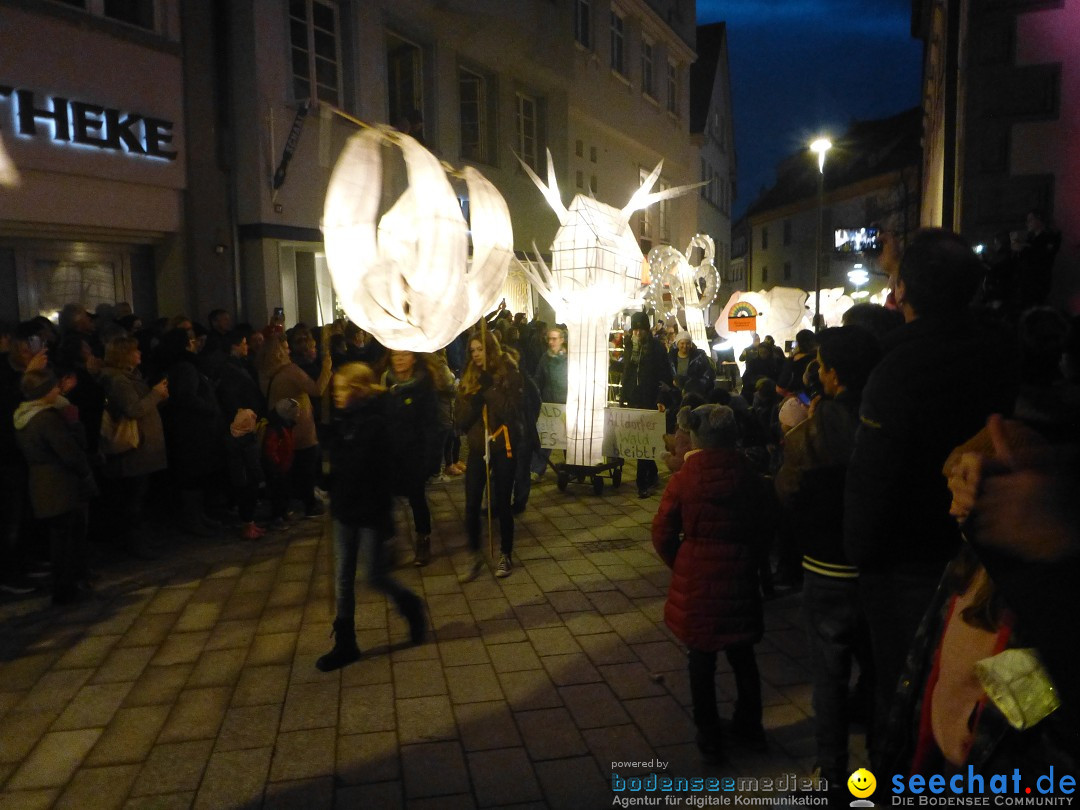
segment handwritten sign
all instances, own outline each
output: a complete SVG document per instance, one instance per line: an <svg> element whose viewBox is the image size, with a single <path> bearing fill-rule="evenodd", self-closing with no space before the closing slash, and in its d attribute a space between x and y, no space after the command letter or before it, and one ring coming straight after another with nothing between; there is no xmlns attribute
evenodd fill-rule
<svg viewBox="0 0 1080 810"><path fill-rule="evenodd" d="M655 460L664 449L663 437L666 425L665 415L659 411L609 407L605 411L604 455L611 457L618 457L626 459L644 459Z"/></svg>
<svg viewBox="0 0 1080 810"><path fill-rule="evenodd" d="M665 415L659 411L608 407L605 411L604 456L613 458L657 460L664 447L663 437L666 427ZM567 445L565 405L553 403L542 403L537 428L542 448L565 450Z"/></svg>
<svg viewBox="0 0 1080 810"><path fill-rule="evenodd" d="M554 403L542 403L539 417L537 421L537 431L539 436L541 448L565 450L567 446L565 412L565 405Z"/></svg>

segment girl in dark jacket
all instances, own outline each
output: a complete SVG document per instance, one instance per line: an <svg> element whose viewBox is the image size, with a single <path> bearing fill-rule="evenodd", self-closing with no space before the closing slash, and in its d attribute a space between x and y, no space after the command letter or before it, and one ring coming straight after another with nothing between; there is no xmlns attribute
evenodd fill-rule
<svg viewBox="0 0 1080 810"><path fill-rule="evenodd" d="M689 675L698 748L709 760L721 758L722 742L715 690L716 653L723 649L735 674L737 696L732 725L734 733L748 746L763 749L761 686L753 646L763 635L763 616L758 581L759 550L754 525L761 503L760 491L753 470L735 448L736 428L733 412L729 407L707 404L693 410L688 420L693 450L687 454L682 468L671 477L652 525L653 546L673 572L665 608L665 622L689 650Z"/></svg>
<svg viewBox="0 0 1080 810"><path fill-rule="evenodd" d="M478 576L484 564L484 557L480 549L480 508L489 468L491 486L490 505L500 518L501 552L495 576L505 577L511 574L514 527L511 501L515 474L514 452L518 452L523 426L523 380L514 360L502 351L497 341L489 331L470 339L469 346L470 360L462 376L455 419L460 430L467 433L469 453L466 471L466 528L469 546L473 556L469 569L462 577L462 581L471 581ZM485 447L489 450L489 461L485 466Z"/></svg>
<svg viewBox="0 0 1080 810"><path fill-rule="evenodd" d="M355 636L355 580L358 557L362 554L369 585L390 597L409 624L412 643L421 643L426 634L425 612L421 598L391 577L388 573L382 546L393 534L390 481L379 463L392 452L382 396L386 389L377 383L370 367L361 363L349 363L340 367L333 379L334 402L339 411L330 457L331 464L330 505L333 526L336 614L333 624L335 644L331 651L318 659L315 666L322 671L332 671L358 659L360 655Z"/></svg>
<svg viewBox="0 0 1080 810"><path fill-rule="evenodd" d="M438 418L434 379L425 357L409 351L391 350L390 367L383 375L382 382L388 391L385 397L390 444L389 454L391 490L392 494L407 497L414 519L416 539L414 563L418 566L426 565L430 559L431 517L424 490L427 479L438 472L441 461L438 439Z"/></svg>
<svg viewBox="0 0 1080 810"><path fill-rule="evenodd" d="M47 523L53 576L53 604L68 604L88 594L86 554L87 508L89 500L97 491L87 457L82 426L74 409L60 394L60 385L52 370L27 370L21 382L21 390L26 400L15 410L14 421L16 440L29 468L29 494L35 517Z"/></svg>

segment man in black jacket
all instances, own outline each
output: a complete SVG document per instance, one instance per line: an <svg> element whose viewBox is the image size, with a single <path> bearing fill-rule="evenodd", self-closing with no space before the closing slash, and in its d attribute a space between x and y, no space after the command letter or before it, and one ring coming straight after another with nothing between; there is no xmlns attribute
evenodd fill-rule
<svg viewBox="0 0 1080 810"><path fill-rule="evenodd" d="M923 229L915 235L902 257L893 292L906 324L890 333L883 342L885 356L872 374L864 391L854 449L846 481L844 508L844 545L849 561L860 569L860 595L870 628L877 679L875 722L883 723L912 639L946 566L958 549L961 534L949 513L950 496L941 468L950 451L980 430L990 413L1010 413L1015 394L1015 359L1009 334L979 323L967 309L980 279L981 265L965 239L942 229ZM871 740L871 764L876 766L880 752Z"/></svg>
<svg viewBox="0 0 1080 810"><path fill-rule="evenodd" d="M652 336L648 316L643 312L635 312L631 317L631 345L626 354L620 396L620 404L633 408L655 410L660 402L660 384L670 377L671 371L663 345L660 340ZM640 459L637 463L636 481L639 498L648 498L658 479L658 472L655 460Z"/></svg>
<svg viewBox="0 0 1080 810"><path fill-rule="evenodd" d="M853 657L859 664L859 691L869 691L873 678L868 632L859 597L858 570L848 562L843 546L843 516L845 477L859 423L859 407L864 386L881 353L877 339L866 330L855 325L823 330L817 337L818 373L826 396L815 404L810 416L785 435L784 462L775 479L777 495L790 516L791 525L803 551L802 564L804 571L803 608L806 616L811 659L817 762L822 777L841 791L850 772L848 758L848 691Z"/></svg>

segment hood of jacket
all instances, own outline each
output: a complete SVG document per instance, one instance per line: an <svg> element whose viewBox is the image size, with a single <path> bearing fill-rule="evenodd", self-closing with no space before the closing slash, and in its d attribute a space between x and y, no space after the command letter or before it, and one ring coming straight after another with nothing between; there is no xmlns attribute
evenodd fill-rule
<svg viewBox="0 0 1080 810"><path fill-rule="evenodd" d="M50 409L62 410L70 405L69 401L61 395L51 404L42 399L23 402L17 408L14 414L13 421L16 430L23 430L33 418L43 411Z"/></svg>

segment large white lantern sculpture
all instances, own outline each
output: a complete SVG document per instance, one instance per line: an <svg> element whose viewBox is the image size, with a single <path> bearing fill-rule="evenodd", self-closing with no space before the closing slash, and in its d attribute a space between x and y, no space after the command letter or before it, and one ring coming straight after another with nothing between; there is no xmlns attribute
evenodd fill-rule
<svg viewBox="0 0 1080 810"><path fill-rule="evenodd" d="M685 256L672 246L667 245L654 248L650 251L648 259L652 279L646 294L646 300L663 319L677 317L681 302L684 326L697 346L706 346L706 311L715 298L719 285L719 277L714 264L715 247L712 238L704 234L697 234L691 240ZM698 259L698 263L692 266L687 257Z"/></svg>
<svg viewBox="0 0 1080 810"><path fill-rule="evenodd" d="M568 332L568 387L566 409L567 465L595 466L603 462L604 413L607 395L610 325L616 313L632 301L639 291L644 258L628 220L632 213L653 203L681 194L697 186L683 186L652 193L651 189L660 173L661 162L621 210L578 193L568 208L561 202L550 151L547 152L548 180L546 185L522 160L522 166L546 198L561 224L551 245L552 264L550 269L537 253L536 263L523 265L526 274L543 297L551 304L559 321L566 324Z"/></svg>
<svg viewBox="0 0 1080 810"><path fill-rule="evenodd" d="M513 253L513 237L508 207L496 188L471 166L461 171L468 193L470 221L466 223L458 198L440 161L412 137L381 125L360 131L349 139L332 172L324 205L323 230L328 267L341 305L350 319L393 349L428 352L443 348L496 305ZM384 185L384 153L388 149L399 150L407 175L407 188L380 217L380 205L387 195ZM470 232L472 239L472 259L468 257Z"/></svg>

